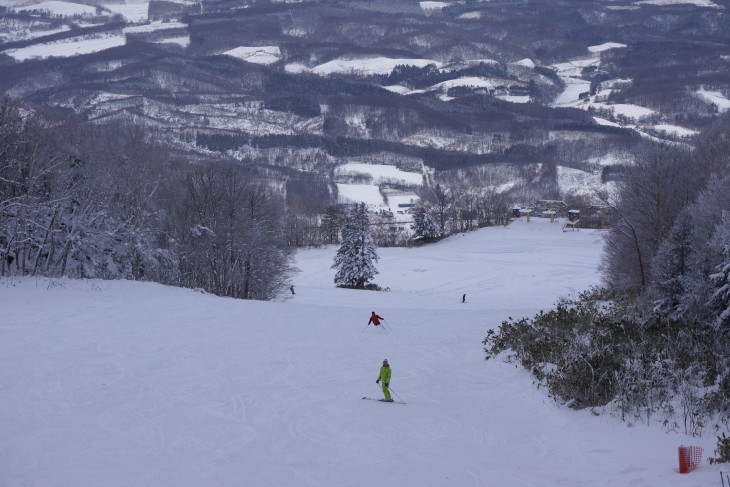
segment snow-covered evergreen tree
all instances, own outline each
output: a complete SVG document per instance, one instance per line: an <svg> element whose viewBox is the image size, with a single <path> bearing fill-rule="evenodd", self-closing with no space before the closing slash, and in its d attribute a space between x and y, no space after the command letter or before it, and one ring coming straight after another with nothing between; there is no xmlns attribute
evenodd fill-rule
<svg viewBox="0 0 730 487"><path fill-rule="evenodd" d="M693 222L691 212L686 209L679 214L668 236L660 246L656 255L653 260L653 273L655 277L653 287L657 295L654 302L656 310L663 312L674 318L681 318L686 310L685 295L689 292L690 284L690 264L692 253L695 247L693 240Z"/></svg>
<svg viewBox="0 0 730 487"><path fill-rule="evenodd" d="M342 243L335 257L332 267L337 270L334 280L336 285L363 289L378 272L374 265L378 258L375 244L369 229L369 217L367 209L363 202L353 207L347 217L342 233Z"/></svg>
<svg viewBox="0 0 730 487"><path fill-rule="evenodd" d="M730 326L730 212L724 211L721 223L718 225L714 241L717 245L722 257L721 263L717 266L717 272L711 275L710 278L715 287L711 302L712 307L717 313L716 324L718 328Z"/></svg>
<svg viewBox="0 0 730 487"><path fill-rule="evenodd" d="M414 240L419 239L432 239L438 237L441 233L441 228L438 224L426 211L424 207L419 207L414 214L413 237Z"/></svg>

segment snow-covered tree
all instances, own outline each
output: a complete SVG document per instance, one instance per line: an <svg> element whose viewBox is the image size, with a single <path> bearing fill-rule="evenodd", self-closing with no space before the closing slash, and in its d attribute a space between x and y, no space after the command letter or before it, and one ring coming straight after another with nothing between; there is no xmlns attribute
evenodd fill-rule
<svg viewBox="0 0 730 487"><path fill-rule="evenodd" d="M360 203L352 208L347 217L342 233L342 243L336 254L332 268L338 269L334 279L336 285L362 289L378 272L374 265L378 258L375 244L369 229L369 217L367 209L364 203Z"/></svg>
<svg viewBox="0 0 730 487"><path fill-rule="evenodd" d="M657 295L654 301L656 309L665 313L674 318L681 318L686 309L686 304L684 298L690 287L690 264L693 251L696 247L693 241L693 222L691 212L686 210L679 214L669 234L662 244L653 260L653 266L654 282L653 287Z"/></svg>
<svg viewBox="0 0 730 487"><path fill-rule="evenodd" d="M715 324L719 327L725 327L730 326L730 212L725 211L721 223L717 226L717 230L713 241L717 245L722 257L720 264L716 268L717 272L711 275L710 278L715 287L711 302L712 308L716 310L717 316Z"/></svg>
<svg viewBox="0 0 730 487"><path fill-rule="evenodd" d="M413 237L414 240L419 239L424 239L426 240L438 237L441 233L441 228L438 224L426 211L424 207L419 207L414 214Z"/></svg>

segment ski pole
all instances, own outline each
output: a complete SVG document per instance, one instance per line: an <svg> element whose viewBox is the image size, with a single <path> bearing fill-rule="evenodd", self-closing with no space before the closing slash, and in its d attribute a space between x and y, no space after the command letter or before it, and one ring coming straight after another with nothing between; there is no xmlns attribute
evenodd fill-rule
<svg viewBox="0 0 730 487"><path fill-rule="evenodd" d="M388 387L388 390L394 394L399 400L405 404L405 402L392 388Z"/></svg>
<svg viewBox="0 0 730 487"><path fill-rule="evenodd" d="M367 327L368 327L370 323L369 323L360 331L363 332L364 332Z"/></svg>

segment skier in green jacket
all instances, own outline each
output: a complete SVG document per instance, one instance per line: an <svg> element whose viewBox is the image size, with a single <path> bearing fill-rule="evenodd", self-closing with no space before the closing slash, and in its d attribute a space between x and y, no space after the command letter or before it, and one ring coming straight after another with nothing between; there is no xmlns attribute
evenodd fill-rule
<svg viewBox="0 0 730 487"><path fill-rule="evenodd" d="M388 389L391 377L391 370L387 359L384 358L382 368L381 366L380 371L377 381L376 379L376 384L382 382L382 388L385 398L385 402L392 402L393 400Z"/></svg>

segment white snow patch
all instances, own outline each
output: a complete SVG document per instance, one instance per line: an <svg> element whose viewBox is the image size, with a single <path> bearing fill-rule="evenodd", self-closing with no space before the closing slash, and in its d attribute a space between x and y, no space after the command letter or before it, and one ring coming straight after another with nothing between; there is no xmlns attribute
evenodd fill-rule
<svg viewBox="0 0 730 487"><path fill-rule="evenodd" d="M377 186L369 184L350 184L336 183L338 190L338 202L342 204L359 203L364 202L370 209L379 209L385 207L384 201Z"/></svg>
<svg viewBox="0 0 730 487"><path fill-rule="evenodd" d="M497 95L496 98L505 101L512 103L521 103L519 104L529 103L532 101L530 97L526 95Z"/></svg>
<svg viewBox="0 0 730 487"><path fill-rule="evenodd" d="M602 187L600 179L600 175L594 174L577 169L561 166L557 166L557 180L560 193L563 195L571 194L576 195L592 195L598 189Z"/></svg>
<svg viewBox="0 0 730 487"><path fill-rule="evenodd" d="M652 126L653 129L671 134L678 137L688 137L693 136L700 133L694 130L679 126L670 124L658 124Z"/></svg>
<svg viewBox="0 0 730 487"><path fill-rule="evenodd" d="M70 27L67 25L63 25L53 29L32 31L26 28L17 28L14 26L9 28L3 32L0 32L0 42L10 42L35 39L41 37L55 34L69 31Z"/></svg>
<svg viewBox="0 0 730 487"><path fill-rule="evenodd" d="M101 5L114 13L119 14L129 22L139 22L146 21L148 17L149 1L135 2L128 1L127 3L105 3Z"/></svg>
<svg viewBox="0 0 730 487"><path fill-rule="evenodd" d="M583 69L589 66L598 66L600 63L600 57L596 55L588 58L578 59L552 65L556 70L559 76L564 77L581 77Z"/></svg>
<svg viewBox="0 0 730 487"><path fill-rule="evenodd" d="M421 173L407 172L401 170L394 166L362 163L349 163L336 167L335 172L336 176L360 173L368 174L373 179L372 184L376 185L388 183L393 183L420 186L423 182L423 177Z"/></svg>
<svg viewBox="0 0 730 487"><path fill-rule="evenodd" d="M690 4L695 5L700 7L717 8L719 9L724 8L719 5L709 0L642 0L640 1L634 2L639 5L645 4L648 5L669 5Z"/></svg>
<svg viewBox="0 0 730 487"><path fill-rule="evenodd" d="M514 63L514 64L529 68L535 68L536 64L535 65L534 61L529 58L526 58L521 60Z"/></svg>
<svg viewBox="0 0 730 487"><path fill-rule="evenodd" d="M588 47L589 52L598 53L603 52L610 49L624 48L628 45L614 42L607 42L602 44Z"/></svg>
<svg viewBox="0 0 730 487"><path fill-rule="evenodd" d="M600 109L607 109L611 111L616 115L620 115L635 120L639 120L643 118L651 116L658 113L648 108L633 104L614 104L594 103L593 106Z"/></svg>
<svg viewBox="0 0 730 487"><path fill-rule="evenodd" d="M480 19L482 16L481 12L475 11L471 11L473 12L467 12L458 16L457 18L460 19L465 19L469 20L474 19Z"/></svg>
<svg viewBox="0 0 730 487"><path fill-rule="evenodd" d="M614 152L610 152L601 156L594 158L589 159L588 163L594 164L600 166L608 166L628 164L627 156L618 154Z"/></svg>
<svg viewBox="0 0 730 487"><path fill-rule="evenodd" d="M179 36L177 37L172 37L155 41L155 43L160 44L176 44L181 46L185 48L189 46L190 42L190 36Z"/></svg>
<svg viewBox="0 0 730 487"><path fill-rule="evenodd" d="M726 98L720 91L716 91L706 90L704 87L697 91L698 95L708 101L715 104L718 108L718 112L724 112L730 109L730 99Z"/></svg>
<svg viewBox="0 0 730 487"><path fill-rule="evenodd" d="M496 81L490 78L478 77L461 77L463 78L458 78L441 82L434 85L429 89L433 89L446 91L451 88L458 87L484 88L493 89L503 81L499 80Z"/></svg>
<svg viewBox="0 0 730 487"><path fill-rule="evenodd" d="M130 34L147 33L165 30L174 29L178 29L187 28L187 24L179 22L154 22L148 24L129 26L124 28L123 31L126 34Z"/></svg>
<svg viewBox="0 0 730 487"><path fill-rule="evenodd" d="M110 36L91 38L73 38L55 42L38 44L16 49L10 49L4 52L19 61L39 58L68 57L92 53L124 45L126 43L126 39L124 35L108 35Z"/></svg>
<svg viewBox="0 0 730 487"><path fill-rule="evenodd" d="M286 72L291 73L297 74L299 73L308 72L309 68L305 65L300 63L288 63L284 68Z"/></svg>
<svg viewBox="0 0 730 487"><path fill-rule="evenodd" d="M224 52L222 53L251 63L257 64L268 65L277 62L281 59L281 52L278 46L242 46Z"/></svg>
<svg viewBox="0 0 730 487"><path fill-rule="evenodd" d="M442 64L436 61L427 59L398 59L383 57L376 57L374 58L348 59L337 59L319 65L312 69L312 72L319 75L327 75L335 73L370 75L376 75L389 74L399 65L422 67L432 64L440 67Z"/></svg>
<svg viewBox="0 0 730 487"><path fill-rule="evenodd" d="M86 16L94 16L96 13L96 8L92 6L77 3L53 0L47 0L39 3L30 3L22 6L18 6L12 9L17 12L37 10L47 12L54 16L63 17Z"/></svg>
<svg viewBox="0 0 730 487"><path fill-rule="evenodd" d="M439 1L423 1L419 3L423 11L440 10L450 5L448 3Z"/></svg>
<svg viewBox="0 0 730 487"><path fill-rule="evenodd" d="M583 93L590 92L590 81L569 77L564 77L563 80L565 84L564 90L556 99L552 104L556 106L573 105L580 102L579 96Z"/></svg>
<svg viewBox="0 0 730 487"><path fill-rule="evenodd" d="M510 181L512 182L507 182L499 185L495 187L495 191L498 193L503 193L507 192L517 185L517 181Z"/></svg>
<svg viewBox="0 0 730 487"><path fill-rule="evenodd" d="M410 88L399 85L391 85L387 86L383 86L381 87L389 91L400 94L407 94L411 92Z"/></svg>
<svg viewBox="0 0 730 487"><path fill-rule="evenodd" d="M596 123L600 125L616 127L621 127L621 125L617 123L604 119L603 118L594 116L593 118Z"/></svg>

